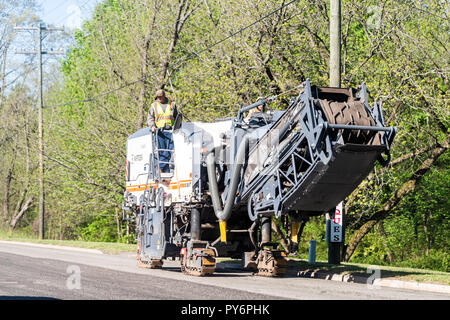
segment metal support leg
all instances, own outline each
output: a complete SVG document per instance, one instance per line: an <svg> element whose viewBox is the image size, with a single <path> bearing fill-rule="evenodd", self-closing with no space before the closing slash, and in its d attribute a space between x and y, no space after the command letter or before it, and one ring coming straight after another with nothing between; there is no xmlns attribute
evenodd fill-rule
<svg viewBox="0 0 450 320"><path fill-rule="evenodd" d="M271 217L263 217L261 223L261 242L262 244L271 242Z"/></svg>
<svg viewBox="0 0 450 320"><path fill-rule="evenodd" d="M201 227L200 220L200 212L199 210L194 208L191 212L191 239L194 240L200 240Z"/></svg>
<svg viewBox="0 0 450 320"><path fill-rule="evenodd" d="M191 239L188 243L186 248L182 248L180 253L181 257L180 258L181 270L184 274L198 276L210 275L210 274L214 273L216 264L215 259L216 252L215 254L214 248L208 247L208 241L201 241L201 215L199 209L195 208L191 210L190 217L190 231Z"/></svg>
<svg viewBox="0 0 450 320"><path fill-rule="evenodd" d="M258 272L256 274L260 276L276 276L284 274L287 268L287 261L285 257L285 252L283 251L272 248L262 247L265 246L274 246L271 242L271 225L272 221L271 217L263 217L261 220L261 248L256 259L256 263Z"/></svg>

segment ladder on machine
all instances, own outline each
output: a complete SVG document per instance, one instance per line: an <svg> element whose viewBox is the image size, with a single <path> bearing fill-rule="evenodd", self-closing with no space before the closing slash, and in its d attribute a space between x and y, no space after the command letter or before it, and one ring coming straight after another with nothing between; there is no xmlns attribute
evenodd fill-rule
<svg viewBox="0 0 450 320"><path fill-rule="evenodd" d="M152 152L150 156L150 164L151 168L149 172L150 177L155 181L160 181L163 179L171 179L174 175L174 150L170 149L160 149L159 146L157 136L160 129L156 129L156 131L152 133L152 143L153 147ZM163 151L170 152L170 161L162 161L160 158L160 152ZM169 172L161 172L160 168L160 164L167 164L169 167Z"/></svg>

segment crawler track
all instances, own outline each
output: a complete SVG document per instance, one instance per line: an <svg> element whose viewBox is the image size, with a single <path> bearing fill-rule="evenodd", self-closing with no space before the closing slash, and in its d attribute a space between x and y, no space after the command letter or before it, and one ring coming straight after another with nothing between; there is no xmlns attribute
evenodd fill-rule
<svg viewBox="0 0 450 320"><path fill-rule="evenodd" d="M257 259L257 271L256 275L261 276L270 277L281 276L286 273L287 267L287 261L285 257L284 251L263 249L259 253Z"/></svg>
<svg viewBox="0 0 450 320"><path fill-rule="evenodd" d="M216 264L213 250L208 249L194 249L195 252L189 257L186 257L186 255L181 255L180 264L182 273L187 275L196 276L205 276L213 274L215 270Z"/></svg>

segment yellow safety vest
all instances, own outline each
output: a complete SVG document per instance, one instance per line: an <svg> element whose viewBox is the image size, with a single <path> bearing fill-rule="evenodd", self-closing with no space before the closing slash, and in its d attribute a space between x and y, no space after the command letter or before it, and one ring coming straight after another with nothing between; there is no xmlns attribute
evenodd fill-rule
<svg viewBox="0 0 450 320"><path fill-rule="evenodd" d="M153 104L155 121L155 125L157 128L161 128L165 126L166 124L172 127L174 123L173 111L172 104L172 103L169 99L168 104L168 105L165 110L166 111L163 111L162 106L160 102L156 101Z"/></svg>

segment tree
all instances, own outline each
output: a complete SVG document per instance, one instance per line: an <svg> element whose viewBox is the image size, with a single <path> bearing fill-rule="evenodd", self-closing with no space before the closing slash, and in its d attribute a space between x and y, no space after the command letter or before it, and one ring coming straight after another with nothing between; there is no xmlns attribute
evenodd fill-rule
<svg viewBox="0 0 450 320"><path fill-rule="evenodd" d="M35 1L20 2L6 1L0 1L0 117L1 121L0 128L0 151L2 159L0 163L0 194L1 212L0 227L14 229L23 217L34 206L34 186L33 173L36 168L33 164L34 154L32 146L34 141L33 134L35 127L35 123L31 113L31 106L33 101L28 92L30 91L26 84L26 77L30 71L29 63L21 64L13 63L10 50L14 40L14 26L23 22L35 21L36 17L29 11L35 9Z"/></svg>

